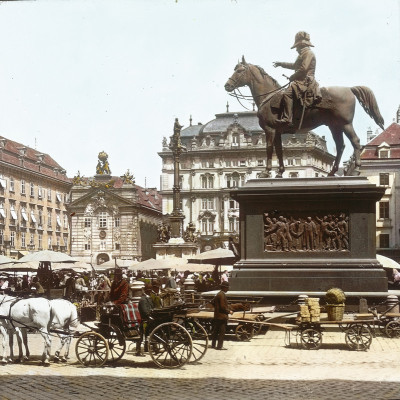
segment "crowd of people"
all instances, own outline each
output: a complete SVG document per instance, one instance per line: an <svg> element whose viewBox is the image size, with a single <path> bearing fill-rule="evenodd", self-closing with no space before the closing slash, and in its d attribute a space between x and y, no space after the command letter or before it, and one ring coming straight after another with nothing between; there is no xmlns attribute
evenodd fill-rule
<svg viewBox="0 0 400 400"><path fill-rule="evenodd" d="M217 267L212 273L191 273L190 271L180 272L175 271L156 273L156 271L134 271L117 269L106 271L102 273L86 272L76 272L72 270L56 271L47 268L43 270L38 270L36 274L26 274L22 276L8 275L0 276L0 290L5 293L20 296L48 296L51 289L62 289L62 297L73 302L88 302L93 300L97 304L103 304L114 300L111 294L113 292L129 292L129 286L138 280L152 284L154 290L171 288L182 292L186 278L192 278L197 292L204 292L218 288L220 283L228 280L228 274L226 270L220 277Z"/></svg>

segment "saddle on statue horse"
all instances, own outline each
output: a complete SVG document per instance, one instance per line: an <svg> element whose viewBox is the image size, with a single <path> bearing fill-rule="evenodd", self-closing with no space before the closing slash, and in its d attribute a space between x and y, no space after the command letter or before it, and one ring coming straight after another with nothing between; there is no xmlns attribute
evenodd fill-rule
<svg viewBox="0 0 400 400"><path fill-rule="evenodd" d="M301 128L302 118L305 112L314 109L328 109L331 102L331 98L327 89L323 87L320 90L322 98L315 102L312 92L307 91L301 95L302 97L293 96L293 110L292 123L284 128L285 133L293 133ZM284 108L283 96L284 92L279 90L279 92L273 93L265 98L260 107L269 106L273 115L275 116L275 122L281 119L283 114ZM279 128L278 124L276 128Z"/></svg>

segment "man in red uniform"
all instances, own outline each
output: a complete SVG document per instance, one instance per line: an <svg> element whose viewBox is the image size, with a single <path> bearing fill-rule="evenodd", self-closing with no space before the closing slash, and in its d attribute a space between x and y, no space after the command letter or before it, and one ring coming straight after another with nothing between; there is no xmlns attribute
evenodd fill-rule
<svg viewBox="0 0 400 400"><path fill-rule="evenodd" d="M232 313L229 309L227 298L225 293L229 290L229 283L225 281L221 283L221 291L217 294L213 300L214 308L213 333L212 336L212 348L219 350L227 350L223 346L224 338L228 319L228 315Z"/></svg>
<svg viewBox="0 0 400 400"><path fill-rule="evenodd" d="M128 282L124 279L122 279L122 270L116 268L114 275L114 279L112 283L109 297L112 302L116 305L122 304L127 302L129 293L129 286Z"/></svg>

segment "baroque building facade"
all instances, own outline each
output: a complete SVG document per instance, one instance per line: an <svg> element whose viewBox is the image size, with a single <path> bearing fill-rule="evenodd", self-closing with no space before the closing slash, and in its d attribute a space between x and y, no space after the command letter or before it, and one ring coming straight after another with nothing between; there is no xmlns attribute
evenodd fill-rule
<svg viewBox="0 0 400 400"><path fill-rule="evenodd" d="M29 251L46 249L69 252L69 222L66 204L69 200L69 192L72 185L71 181L66 175L66 171L52 158L48 155L4 137L0 136L0 250L2 254L18 259Z"/></svg>
<svg viewBox="0 0 400 400"><path fill-rule="evenodd" d="M71 217L71 256L81 261L97 265L112 260L127 260L140 261L155 257L155 251L152 246L157 240L157 227L162 222L161 197L157 190L152 188L144 188L137 185L129 171L123 176L112 176L107 159L107 153L100 153L95 177L86 178L81 177L79 173L73 179L73 185L71 189L71 201L68 207Z"/></svg>
<svg viewBox="0 0 400 400"><path fill-rule="evenodd" d="M228 247L229 237L238 238L239 226L239 205L230 196L230 191L234 188L242 186L247 180L256 178L265 169L266 147L265 133L259 126L256 111L242 112L230 112L216 114L216 118L205 124L192 125L191 118L189 126L181 131L181 140L186 149L180 156L180 184L181 208L185 217L183 225L194 224L201 252L219 247ZM293 135L289 134L282 135L286 173L285 177L298 178L326 176L335 157L328 152L325 138L311 132ZM168 146L168 140L164 137L162 151L158 153L162 160L161 188L163 213L169 215L173 210L173 198L174 164L172 152ZM273 166L277 168L277 160L274 155Z"/></svg>
<svg viewBox="0 0 400 400"><path fill-rule="evenodd" d="M376 245L378 253L394 259L400 262L400 106L397 111L396 118L390 126L379 134L373 136L371 129L367 133L368 143L363 147L361 155L361 165L360 172L362 176L366 176L372 183L385 188L385 193L381 200L377 203L376 214L377 218L376 223Z"/></svg>

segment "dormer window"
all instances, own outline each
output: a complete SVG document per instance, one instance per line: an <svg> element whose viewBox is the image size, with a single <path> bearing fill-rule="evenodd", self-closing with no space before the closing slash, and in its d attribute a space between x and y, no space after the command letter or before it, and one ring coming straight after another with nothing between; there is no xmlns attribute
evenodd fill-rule
<svg viewBox="0 0 400 400"><path fill-rule="evenodd" d="M390 158L390 146L385 142L384 142L380 144L378 148L378 155L380 159L385 159Z"/></svg>

